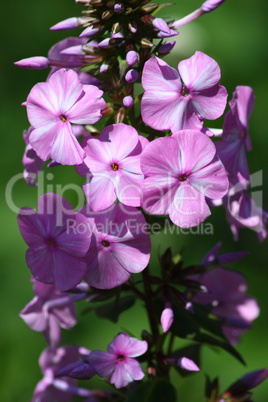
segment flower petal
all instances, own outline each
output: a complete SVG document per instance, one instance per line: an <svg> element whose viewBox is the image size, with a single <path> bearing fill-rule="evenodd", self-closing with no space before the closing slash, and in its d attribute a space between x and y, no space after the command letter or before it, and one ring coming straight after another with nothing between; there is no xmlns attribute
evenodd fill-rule
<svg viewBox="0 0 268 402"><path fill-rule="evenodd" d="M93 124L100 120L101 116L102 118L101 110L105 108L106 103L102 97L103 93L99 88L93 85L83 85L82 95L77 102L73 104L73 106L67 111L66 115L69 121L76 124Z"/></svg>
<svg viewBox="0 0 268 402"><path fill-rule="evenodd" d="M169 213L171 221L180 227L185 228L193 227L197 226L202 222L210 215L210 211L205 200L204 195L200 193L196 190L186 181L180 185L178 190L175 195L173 202L170 207Z"/></svg>
<svg viewBox="0 0 268 402"><path fill-rule="evenodd" d="M58 122L57 125L57 134L52 145L51 150L51 158L55 161L63 165L77 165L82 164L85 153L81 146L71 131L71 127L70 123L66 122Z"/></svg>
<svg viewBox="0 0 268 402"><path fill-rule="evenodd" d="M200 93L192 95L192 103L196 111L199 113L202 118L212 120L216 119L222 115L226 106L228 94L224 86L216 85L214 87L198 92Z"/></svg>
<svg viewBox="0 0 268 402"><path fill-rule="evenodd" d="M115 187L114 180L112 176L104 172L102 173L98 173L88 182L83 185L83 190L87 199L88 203L90 207L94 211L101 211L105 209L110 207L116 200Z"/></svg>
<svg viewBox="0 0 268 402"><path fill-rule="evenodd" d="M218 83L220 79L221 75L219 66L217 62L213 59L202 52L197 51L193 56L185 60L183 60L179 63L178 68L179 72L184 83L189 90L198 91L206 89L211 87Z"/></svg>

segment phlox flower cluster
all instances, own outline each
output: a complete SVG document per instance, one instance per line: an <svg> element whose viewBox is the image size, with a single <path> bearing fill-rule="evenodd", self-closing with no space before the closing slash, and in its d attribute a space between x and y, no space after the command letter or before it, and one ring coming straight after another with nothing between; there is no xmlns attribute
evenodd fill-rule
<svg viewBox="0 0 268 402"><path fill-rule="evenodd" d="M237 357L233 347L259 314L259 306L256 300L246 294L247 284L243 275L224 266L246 256L245 252L220 254L220 243L207 253L199 265L185 267L182 255L174 256L169 248L159 258L161 273L149 273L154 263L148 226L155 221L163 222L163 215L179 228L195 228L209 217L214 207L221 205L226 208L226 218L237 241L240 227L249 227L256 231L262 242L267 236L265 225L268 214L258 207L249 194L250 174L246 154L251 148L249 120L254 104L254 91L248 86L236 86L221 128L210 128L208 122L216 120L224 114L228 95L226 88L220 84L221 72L218 62L200 50L184 60L179 60L177 70L161 59L172 50L176 42L166 40L178 36L178 27L218 8L225 0L206 0L197 10L177 21L155 17L156 11L170 4L160 5L137 0L118 3L104 0L75 0L86 8L82 17L71 17L52 26L51 30L83 29L78 37L69 37L55 44L49 51L47 57L39 56L20 60L14 64L24 68L35 69L51 68L46 81L34 85L24 103L30 125L23 135L26 147L23 157L24 177L27 184L37 186L39 173L45 166L71 165L78 179L85 178L81 188L84 202L75 209L64 197L52 192L45 192L38 200L37 210L23 206L18 215L19 230L27 246L26 263L30 271L35 296L19 314L30 328L43 334L48 345L39 360L43 378L37 385L33 397L33 402L71 400L78 395L89 402L138 400L141 391L154 396L153 379L168 378L170 367L174 366L180 373L200 371L200 359L191 347L173 351L173 341L177 338L192 338L199 346L204 342L221 347ZM89 306L87 311L94 311L96 315L117 322L121 313L131 307L137 300L141 301L148 316L150 327L134 337L125 327L109 344L106 351L61 345L62 331L71 329L77 322L75 302L83 299ZM113 386L112 390L90 390L79 386L76 380L88 380L96 374ZM267 377L267 371L263 370L246 378L247 388ZM217 401L223 400L216 390L213 394ZM142 381L145 388L139 388L135 381ZM134 392L128 400L127 392Z"/></svg>

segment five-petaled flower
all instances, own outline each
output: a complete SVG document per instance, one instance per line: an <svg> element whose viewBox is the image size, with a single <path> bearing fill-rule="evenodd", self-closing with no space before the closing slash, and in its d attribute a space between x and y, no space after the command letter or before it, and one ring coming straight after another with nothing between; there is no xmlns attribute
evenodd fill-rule
<svg viewBox="0 0 268 402"><path fill-rule="evenodd" d="M105 106L105 102L102 97L103 91L93 85L83 85L80 81L78 75L75 71L71 70L60 69L50 76L47 82L39 83L34 86L27 97L26 104L28 118L34 129L29 136L29 143L37 154L42 160L46 160L50 158L61 164L74 165L81 164L85 155L81 146L73 133L71 123L76 124L91 124L95 123L102 117L101 111Z"/></svg>
<svg viewBox="0 0 268 402"><path fill-rule="evenodd" d="M186 129L201 128L203 123L203 119L213 120L221 116L225 109L227 98L227 91L223 86L217 85L221 75L219 65L211 58L205 54L198 51L189 59L183 60L179 63L178 68L179 72L160 59L154 56L145 63L142 76L142 84L145 91L141 104L141 112L143 120L147 125L157 130L170 130L174 133L179 130Z"/></svg>
<svg viewBox="0 0 268 402"><path fill-rule="evenodd" d="M169 215L172 222L181 227L191 227L199 225L211 213L205 198L215 199L222 198L226 193L228 189L228 181L227 174L221 161L217 158L215 146L210 138L198 131L190 130L181 130L171 137L167 137L159 138L151 142L145 149L141 157L141 167L143 172L146 177L142 185L143 195L141 204L144 209L152 214L159 215Z"/></svg>
<svg viewBox="0 0 268 402"><path fill-rule="evenodd" d="M116 388L121 388L126 386L126 385L134 380L141 380L144 376L144 374L139 363L139 362L134 358L144 354L147 350L148 346L146 341L140 341L122 332L108 345L107 352L96 350L91 352L89 356L89 361L100 377L109 377L110 383L115 385Z"/></svg>

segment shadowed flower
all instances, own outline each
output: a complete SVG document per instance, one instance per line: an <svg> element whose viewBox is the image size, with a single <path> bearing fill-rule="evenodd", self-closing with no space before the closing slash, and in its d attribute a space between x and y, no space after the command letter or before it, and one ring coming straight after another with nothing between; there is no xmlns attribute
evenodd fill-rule
<svg viewBox="0 0 268 402"><path fill-rule="evenodd" d="M255 299L246 295L247 285L245 278L240 273L222 268L216 268L204 274L199 280L207 289L206 293L197 292L192 301L205 305L210 305L212 308L212 313L214 314L222 320L222 330L226 337L232 345L236 345L239 341L240 336L248 329L251 327L251 322L259 316L259 307Z"/></svg>
<svg viewBox="0 0 268 402"><path fill-rule="evenodd" d="M184 129L202 128L202 119L213 120L221 116L226 106L227 92L225 88L217 84L220 79L220 69L217 62L202 52L197 51L193 56L188 59L181 61L178 66L179 72L157 57L153 57L145 63L142 76L142 84L145 91L141 104L141 112L143 120L147 125L157 130L170 130L174 133L179 130Z"/></svg>
<svg viewBox="0 0 268 402"><path fill-rule="evenodd" d="M59 378L57 375L60 371L68 365L77 361L84 354L89 352L88 350L75 346L70 346L69 345L56 349L48 348L44 350L39 359L39 364L43 374L43 380L39 381L34 391L32 402L65 401L73 400L74 396L78 395L82 397L87 397L91 396L91 391L76 386L76 380L70 377L64 376Z"/></svg>
<svg viewBox="0 0 268 402"><path fill-rule="evenodd" d="M29 247L26 253L26 261L35 279L48 284L54 284L57 290L67 290L77 285L83 278L87 270L87 265L84 257L89 249L90 239L77 232L75 233L69 230L69 220L77 224L86 225L86 219L82 214L74 212L71 205L63 198L56 194L48 193L41 196L38 203L38 213L30 208L22 208L19 213L18 220L19 225L22 236Z"/></svg>
<svg viewBox="0 0 268 402"><path fill-rule="evenodd" d="M34 284L34 290L35 296L33 300L27 304L20 314L20 316L29 327L34 331L43 332L46 339L50 347L56 347L60 344L61 334L60 328L69 329L73 327L76 323L76 315L75 306L71 295L57 290L55 289L54 285L45 284L35 280L33 280Z"/></svg>
<svg viewBox="0 0 268 402"><path fill-rule="evenodd" d="M150 238L147 232L146 223L145 219L142 213L134 208L119 204L115 204L113 207L98 214L88 210L88 206L83 207L81 211L88 219L87 226L90 230L91 240L91 244L87 255L88 269L84 279L91 286L101 289L109 289L120 285L125 282L130 278L131 274L140 272L147 266L150 256Z"/></svg>
<svg viewBox="0 0 268 402"><path fill-rule="evenodd" d="M49 81L36 84L32 89L26 100L26 106L29 121L34 128L29 137L29 142L37 154L41 159L46 160L50 158L59 163L73 165L82 163L85 154L82 148L73 134L71 123L78 124L89 124L96 123L101 117L101 111L105 106L105 102L101 97L103 92L93 85L82 85L76 72L69 70L60 69L50 76Z"/></svg>
<svg viewBox="0 0 268 402"><path fill-rule="evenodd" d="M216 142L217 153L224 165L229 175L229 179L232 184L236 184L239 180L238 175L242 176L245 180L250 181L249 172L246 155L246 151L251 151L251 143L248 131L248 121L253 109L254 103L254 92L250 87L244 86L238 86L233 94L233 99L229 102L231 110L226 114L223 127L223 133L220 141Z"/></svg>
<svg viewBox="0 0 268 402"><path fill-rule="evenodd" d="M199 225L203 220L211 214L205 198L214 199L222 198L228 190L228 181L227 174L221 162L216 156L216 150L214 145L210 138L198 131L190 130L182 130L171 137L159 138L151 142L145 149L141 157L141 169L146 177L142 185L143 195L141 204L144 209L149 212L156 215L164 215L169 214L171 221L181 227L187 228Z"/></svg>
<svg viewBox="0 0 268 402"><path fill-rule="evenodd" d="M135 358L136 357L144 354L147 350L148 346L146 341L140 341L133 337L131 337L125 333L121 333L108 345L107 352L96 350L91 352L89 356L89 361L96 371L99 376L104 377L109 377L109 381L117 388L125 387L126 385L135 380L141 380L144 376L144 374L139 363Z"/></svg>

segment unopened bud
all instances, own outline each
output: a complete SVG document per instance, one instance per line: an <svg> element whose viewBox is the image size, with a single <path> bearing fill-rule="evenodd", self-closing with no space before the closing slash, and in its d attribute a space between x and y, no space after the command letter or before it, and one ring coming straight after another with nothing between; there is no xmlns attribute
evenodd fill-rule
<svg viewBox="0 0 268 402"><path fill-rule="evenodd" d="M132 33L136 33L137 31L137 25L135 21L132 21L132 22L128 24L128 28Z"/></svg>
<svg viewBox="0 0 268 402"><path fill-rule="evenodd" d="M147 4L141 7L141 10L145 11L145 12L150 14L151 13L159 7L159 4L151 3L149 4Z"/></svg>
<svg viewBox="0 0 268 402"><path fill-rule="evenodd" d="M210 12L219 7L225 0L206 0L201 6L201 10L202 10L206 13Z"/></svg>
<svg viewBox="0 0 268 402"><path fill-rule="evenodd" d="M125 110L122 106L117 112L115 120L116 123L122 123L124 121L125 115Z"/></svg>
<svg viewBox="0 0 268 402"><path fill-rule="evenodd" d="M106 10L102 13L101 18L103 20L107 20L112 17L112 13L110 11Z"/></svg>
<svg viewBox="0 0 268 402"><path fill-rule="evenodd" d="M124 9L124 5L121 3L117 3L119 4L115 4L114 7L114 12L119 13L123 11Z"/></svg>
<svg viewBox="0 0 268 402"><path fill-rule="evenodd" d="M80 19L82 18L72 17L67 19L66 19L50 27L50 30L66 30L73 29L79 27L82 23L83 21L84 24L84 20Z"/></svg>
<svg viewBox="0 0 268 402"><path fill-rule="evenodd" d="M162 55L170 53L174 46L175 46L176 42L177 41L172 41L161 45L157 50L159 54L164 54Z"/></svg>
<svg viewBox="0 0 268 402"><path fill-rule="evenodd" d="M78 36L82 38L83 37L90 37L94 35L99 32L99 28L95 28L92 26L87 27L84 31L83 29L82 33Z"/></svg>
<svg viewBox="0 0 268 402"><path fill-rule="evenodd" d="M125 79L128 83L134 83L139 78L139 74L138 73L135 69L133 69L129 70L126 74Z"/></svg>
<svg viewBox="0 0 268 402"><path fill-rule="evenodd" d="M40 56L36 56L38 57L32 57L23 59L13 63L16 65L27 69L43 69L49 67L49 62L48 58Z"/></svg>
<svg viewBox="0 0 268 402"><path fill-rule="evenodd" d="M105 73L108 69L110 66L109 62L107 62L103 63L100 67L100 73Z"/></svg>
<svg viewBox="0 0 268 402"><path fill-rule="evenodd" d="M108 103L107 101L106 106L104 109L103 108L101 112L102 116L106 116L112 114L114 111L112 104L109 101Z"/></svg>
<svg viewBox="0 0 268 402"><path fill-rule="evenodd" d="M162 328L164 333L168 332L173 322L174 318L174 314L172 308L168 307L162 311L162 312L160 320Z"/></svg>
<svg viewBox="0 0 268 402"><path fill-rule="evenodd" d="M111 30L112 34L115 34L119 32L121 28L120 22L119 24L118 22L113 25Z"/></svg>
<svg viewBox="0 0 268 402"><path fill-rule="evenodd" d="M149 48L153 47L153 43L148 40L149 39L143 38L142 38L140 42L141 47L145 48Z"/></svg>
<svg viewBox="0 0 268 402"><path fill-rule="evenodd" d="M139 55L136 51L132 50L133 51L129 51L126 56L126 61L129 66L132 66L137 63L139 59Z"/></svg>
<svg viewBox="0 0 268 402"><path fill-rule="evenodd" d="M133 96L128 95L130 96L126 96L122 99L124 100L122 101L124 106L127 108L129 108L133 106L134 102L133 98L131 97Z"/></svg>

